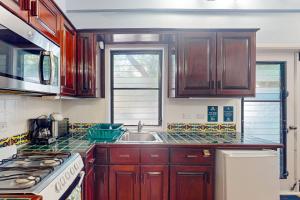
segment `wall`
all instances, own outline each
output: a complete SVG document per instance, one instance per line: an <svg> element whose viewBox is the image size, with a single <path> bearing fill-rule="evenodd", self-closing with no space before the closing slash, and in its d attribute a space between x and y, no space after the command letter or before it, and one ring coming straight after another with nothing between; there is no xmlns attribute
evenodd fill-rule
<svg viewBox="0 0 300 200"><path fill-rule="evenodd" d="M11 95L2 95L1 93L0 98L0 139L8 137L27 132L27 121L29 118L33 118L37 117L41 115L48 115L54 112L61 112L61 105L60 101L44 100L38 97L30 97Z"/></svg>
<svg viewBox="0 0 300 200"><path fill-rule="evenodd" d="M298 0L269 0L265 1L259 0L184 0L186 1L178 0L153 0L149 1L143 0L109 0L111 1L103 0L84 0L84 4L82 0L67 0L67 9L71 11L78 10L84 11L97 10L124 10L128 9L132 10L145 9L157 10L161 9L174 10L299 10L300 5Z"/></svg>
<svg viewBox="0 0 300 200"><path fill-rule="evenodd" d="M155 45L131 45L129 49L157 49L165 51L163 62L163 122L162 129L166 130L167 126L167 123L180 122L192 123L207 122L207 106L219 106L219 122L223 122L223 116L222 106L234 106L234 122L237 123L237 129L240 130L240 99L200 99L172 99L167 97L168 84L167 79L168 75L167 68L167 49L165 46ZM128 49L128 45L123 46L121 45L108 45L105 52L106 68L106 89L106 99L93 99L71 100L62 100L62 107L64 115L69 117L71 122L110 122L110 79L109 81L110 73L110 50L117 50Z"/></svg>
<svg viewBox="0 0 300 200"><path fill-rule="evenodd" d="M160 12L156 13L146 12L72 12L67 14L78 29L99 28L178 28L261 28L257 33L257 40L258 46L265 46L272 45L272 47L284 46L288 47L300 47L300 20L292 20L300 18L300 13L282 13L278 12L264 13L249 12L245 13L233 12L227 12L223 13L219 12L186 13ZM99 19L96 24L95 19Z"/></svg>
<svg viewBox="0 0 300 200"><path fill-rule="evenodd" d="M66 0L54 0L54 1L59 7L63 12L66 12L66 8L67 4L66 6Z"/></svg>

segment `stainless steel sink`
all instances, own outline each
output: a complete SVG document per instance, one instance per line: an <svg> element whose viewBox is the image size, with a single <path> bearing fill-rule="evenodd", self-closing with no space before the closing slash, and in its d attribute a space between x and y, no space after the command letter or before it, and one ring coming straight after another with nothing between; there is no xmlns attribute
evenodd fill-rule
<svg viewBox="0 0 300 200"><path fill-rule="evenodd" d="M163 142L157 133L153 132L140 132L142 133L134 132L126 132L126 133L122 135L122 137L116 142L121 143L159 143Z"/></svg>

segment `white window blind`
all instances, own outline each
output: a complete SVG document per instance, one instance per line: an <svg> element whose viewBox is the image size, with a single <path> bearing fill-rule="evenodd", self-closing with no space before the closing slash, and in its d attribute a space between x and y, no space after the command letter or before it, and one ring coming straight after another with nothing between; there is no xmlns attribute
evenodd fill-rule
<svg viewBox="0 0 300 200"><path fill-rule="evenodd" d="M145 125L161 125L161 72L162 60L161 59L162 51L146 51L112 51L112 71L111 69L112 75L112 122L117 123L123 123L126 125L137 125L139 120Z"/></svg>

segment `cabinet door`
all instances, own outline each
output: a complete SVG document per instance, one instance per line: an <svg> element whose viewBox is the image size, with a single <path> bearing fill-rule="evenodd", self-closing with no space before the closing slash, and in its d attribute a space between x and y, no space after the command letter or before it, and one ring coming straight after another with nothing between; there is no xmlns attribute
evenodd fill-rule
<svg viewBox="0 0 300 200"><path fill-rule="evenodd" d="M62 30L61 47L61 93L62 95L75 96L76 94L76 30L66 21L64 21Z"/></svg>
<svg viewBox="0 0 300 200"><path fill-rule="evenodd" d="M95 86L96 88L96 78L95 74L96 68L96 53L95 55L96 47L96 42L95 35L92 33L80 33L78 37L77 44L77 59L78 65L77 63L78 68L77 77L78 82L77 83L77 94L78 96L87 97L95 97L96 95Z"/></svg>
<svg viewBox="0 0 300 200"><path fill-rule="evenodd" d="M94 200L94 191L95 193L94 189L95 175L94 169L91 169L85 176L83 187L84 189L83 197L84 195L84 200Z"/></svg>
<svg viewBox="0 0 300 200"><path fill-rule="evenodd" d="M141 166L141 200L168 200L168 180L169 174L168 176L169 171L167 165L159 166L143 165L145 166Z"/></svg>
<svg viewBox="0 0 300 200"><path fill-rule="evenodd" d="M12 12L25 21L28 22L29 18L29 11L30 5L29 7L30 1L31 0L0 0L0 4L5 6L6 7Z"/></svg>
<svg viewBox="0 0 300 200"><path fill-rule="evenodd" d="M96 164L95 169L95 194L96 200L108 200L108 167L107 165L101 166L97 166Z"/></svg>
<svg viewBox="0 0 300 200"><path fill-rule="evenodd" d="M229 96L255 96L255 79L256 57L256 49L255 32L220 32L217 36L218 45L217 52L217 79L218 83L217 90L218 95Z"/></svg>
<svg viewBox="0 0 300 200"><path fill-rule="evenodd" d="M177 72L177 97L189 97L208 96L212 95L216 93L215 87L216 69L216 32L198 32L196 33L185 33L179 34L178 48L179 50L179 60Z"/></svg>
<svg viewBox="0 0 300 200"><path fill-rule="evenodd" d="M56 7L52 2L53 1L45 0L30 0L31 11L30 14L29 21L31 25L32 25L38 30L52 40L58 44L59 44L60 40L60 36L59 38L61 24L60 23L61 15L59 11Z"/></svg>
<svg viewBox="0 0 300 200"><path fill-rule="evenodd" d="M112 200L138 200L140 196L140 180L139 176L140 172L139 166L135 165L111 165L110 167L109 184L109 199Z"/></svg>
<svg viewBox="0 0 300 200"><path fill-rule="evenodd" d="M213 186L212 182L213 168L208 166L171 166L170 181L171 181L170 186L170 199L173 200L213 200Z"/></svg>

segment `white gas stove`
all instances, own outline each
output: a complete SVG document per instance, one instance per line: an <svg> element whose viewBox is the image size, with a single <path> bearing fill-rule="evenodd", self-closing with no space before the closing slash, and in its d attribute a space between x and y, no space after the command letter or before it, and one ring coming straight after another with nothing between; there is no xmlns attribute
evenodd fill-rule
<svg viewBox="0 0 300 200"><path fill-rule="evenodd" d="M78 153L74 154L57 152L23 152L16 155L16 147L0 148L0 194L31 194L43 196L43 200L48 200L71 199L70 195L76 191L77 197L72 196L72 199L80 199L81 194L81 185L84 174L82 171L83 167L83 163L82 159Z"/></svg>

